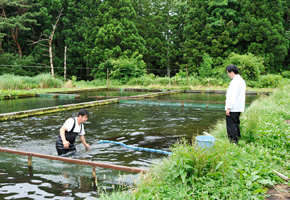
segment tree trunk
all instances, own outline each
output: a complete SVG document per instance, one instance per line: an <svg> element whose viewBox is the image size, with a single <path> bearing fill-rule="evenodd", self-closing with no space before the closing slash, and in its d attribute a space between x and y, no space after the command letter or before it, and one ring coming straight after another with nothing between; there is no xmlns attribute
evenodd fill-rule
<svg viewBox="0 0 290 200"><path fill-rule="evenodd" d="M53 39L49 40L49 52L50 62L51 70L51 74L54 78L54 70L53 61L52 46L52 40Z"/></svg>
<svg viewBox="0 0 290 200"><path fill-rule="evenodd" d="M57 20L55 24L54 26L53 24L53 30L50 36L48 41L49 45L49 50L50 62L51 70L51 74L54 78L54 73L53 58L52 47L52 43L56 28L57 25L63 10L64 9L62 9L59 14L57 18Z"/></svg>

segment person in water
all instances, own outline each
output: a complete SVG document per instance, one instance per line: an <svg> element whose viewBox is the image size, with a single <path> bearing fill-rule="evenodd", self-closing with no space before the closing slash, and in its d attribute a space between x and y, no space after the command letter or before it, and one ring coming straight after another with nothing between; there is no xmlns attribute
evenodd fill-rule
<svg viewBox="0 0 290 200"><path fill-rule="evenodd" d="M67 119L63 125L60 129L56 142L56 147L58 154L58 155L65 156L69 154L71 155L75 155L76 151L76 149L74 143L77 136L79 136L80 140L85 147L89 149L90 145L86 143L85 136L84 138L85 132L83 122L84 124L87 120L89 116L89 112L85 109L81 109L79 112L77 117Z"/></svg>

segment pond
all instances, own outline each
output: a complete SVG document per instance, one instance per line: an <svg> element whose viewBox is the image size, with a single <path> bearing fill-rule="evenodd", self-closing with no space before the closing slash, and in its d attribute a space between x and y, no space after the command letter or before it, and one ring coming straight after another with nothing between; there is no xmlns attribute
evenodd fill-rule
<svg viewBox="0 0 290 200"><path fill-rule="evenodd" d="M142 151L135 151L124 147L111 144L96 144L100 140L109 140L122 142L128 145L169 151L172 145L183 138L190 140L205 131L218 120L224 118L224 110L220 108L186 106L162 104L157 104L153 101L144 103L131 101L125 101L118 104L113 104L86 109L90 112L90 119L85 123L86 141L92 146L87 152L77 138L78 156L82 159L141 168L145 168L165 157L167 155ZM4 153L0 153L0 199L80 199L89 198L96 199L101 192L110 192L119 187L123 187L137 183L138 174L123 172L100 168L96 168L96 181L92 180L92 167L47 160L33 157L33 169L27 168L27 157ZM20 119L12 121L0 122L0 146L19 150L56 155L55 142L59 129L67 118L75 116L79 110L73 110L53 114ZM157 98L167 100L171 99L209 101L224 101L226 95L208 94L182 93L174 95L159 97ZM259 96L247 96L247 102L250 103Z"/></svg>
<svg viewBox="0 0 290 200"><path fill-rule="evenodd" d="M41 108L56 106L70 104L85 102L93 101L97 100L95 96L131 96L136 95L147 94L150 92L142 92L122 91L93 91L89 92L85 92L75 93L80 95L80 98L64 98L42 97L23 98L4 100L0 100L0 113L7 113L26 110Z"/></svg>

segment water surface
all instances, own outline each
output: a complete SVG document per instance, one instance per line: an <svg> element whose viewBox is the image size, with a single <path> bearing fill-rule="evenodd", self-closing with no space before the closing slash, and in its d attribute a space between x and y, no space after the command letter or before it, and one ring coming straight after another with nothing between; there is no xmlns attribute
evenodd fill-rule
<svg viewBox="0 0 290 200"><path fill-rule="evenodd" d="M85 123L86 141L92 146L88 152L77 139L76 145L81 159L96 161L128 166L145 168L165 157L167 155L142 151L136 151L120 146L109 144L96 144L100 140L109 140L123 142L128 145L139 147L151 148L169 151L172 145L183 138L190 140L205 131L218 120L225 118L223 106L214 108L198 106L186 106L182 107L178 104L157 104L153 101L144 103L131 101L125 101L118 104L113 104L97 107L88 108L91 118ZM83 199L87 197L97 198L99 193L103 191L112 191L114 187L122 187L122 185L131 185L137 181L138 175L133 173L121 172L114 170L100 168L96 169L97 181L92 180L92 167L35 158L33 158L33 169L29 170L27 166L27 157L0 153L0 199ZM67 118L76 116L78 110L71 110L48 115L39 116L3 122L0 123L0 146L15 149L52 155L56 155L55 142L59 129ZM207 94L184 93L175 95L158 97L160 99L167 99L212 101L225 101L225 95ZM258 96L247 96L247 103L252 101Z"/></svg>

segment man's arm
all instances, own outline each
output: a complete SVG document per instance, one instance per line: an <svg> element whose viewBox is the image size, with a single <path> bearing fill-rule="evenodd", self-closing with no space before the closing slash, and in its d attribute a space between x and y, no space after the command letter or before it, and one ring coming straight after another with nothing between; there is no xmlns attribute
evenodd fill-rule
<svg viewBox="0 0 290 200"><path fill-rule="evenodd" d="M226 106L225 104L226 110L226 115L229 115L230 110L233 108L236 102L236 100L238 93L238 85L236 81L232 81L227 91L226 98Z"/></svg>
<svg viewBox="0 0 290 200"><path fill-rule="evenodd" d="M62 140L64 148L68 148L70 143L68 143L70 142L66 140L65 135L65 131L68 129L64 126L62 126L60 130L60 136Z"/></svg>
<svg viewBox="0 0 290 200"><path fill-rule="evenodd" d="M228 108L226 110L226 115L229 116L230 116L230 112L231 110L232 109Z"/></svg>
<svg viewBox="0 0 290 200"><path fill-rule="evenodd" d="M80 140L85 147L88 148L90 147L90 145L86 143L86 141L84 135L79 135Z"/></svg>

